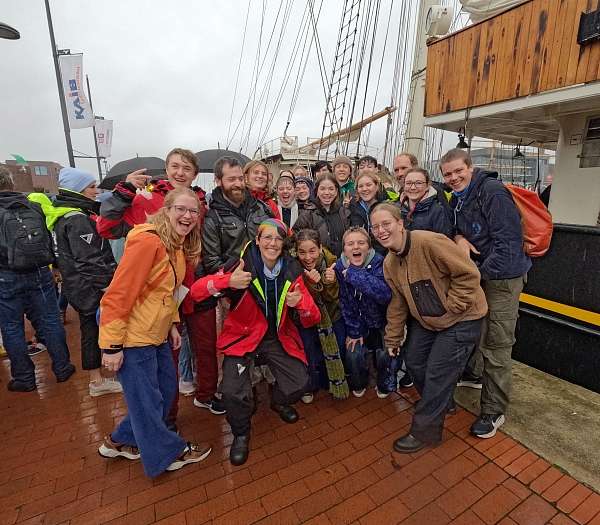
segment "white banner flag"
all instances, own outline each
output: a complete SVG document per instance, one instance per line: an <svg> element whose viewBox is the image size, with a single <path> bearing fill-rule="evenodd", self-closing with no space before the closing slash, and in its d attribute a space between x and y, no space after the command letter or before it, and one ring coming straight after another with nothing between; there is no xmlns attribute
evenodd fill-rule
<svg viewBox="0 0 600 525"><path fill-rule="evenodd" d="M90 127L94 126L94 119L89 102L85 93L83 72L82 67L82 54L64 55L59 56L59 61L64 95L70 128L75 129Z"/></svg>
<svg viewBox="0 0 600 525"><path fill-rule="evenodd" d="M98 156L107 158L111 156L111 151L113 131L113 120L95 119L95 126L96 138L98 149Z"/></svg>

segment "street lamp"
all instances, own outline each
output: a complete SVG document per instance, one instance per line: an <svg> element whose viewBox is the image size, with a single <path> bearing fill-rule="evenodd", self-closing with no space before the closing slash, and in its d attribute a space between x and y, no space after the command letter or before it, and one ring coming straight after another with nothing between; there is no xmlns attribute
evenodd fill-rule
<svg viewBox="0 0 600 525"><path fill-rule="evenodd" d="M0 22L0 38L15 40L20 39L20 35L19 31L8 25Z"/></svg>

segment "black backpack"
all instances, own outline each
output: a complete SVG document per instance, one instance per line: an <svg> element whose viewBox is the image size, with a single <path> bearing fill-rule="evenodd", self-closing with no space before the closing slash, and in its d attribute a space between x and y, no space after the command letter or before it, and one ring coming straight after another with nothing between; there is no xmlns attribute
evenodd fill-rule
<svg viewBox="0 0 600 525"><path fill-rule="evenodd" d="M0 208L0 250L2 263L7 265L8 269L16 271L24 271L47 266L54 262L53 245L51 236L46 226L45 216L34 204L20 200L15 200L6 207Z"/></svg>

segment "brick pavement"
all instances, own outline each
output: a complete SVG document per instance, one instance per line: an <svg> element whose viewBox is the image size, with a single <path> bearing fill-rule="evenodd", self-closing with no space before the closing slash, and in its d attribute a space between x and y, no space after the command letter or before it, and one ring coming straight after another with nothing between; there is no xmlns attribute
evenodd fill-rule
<svg viewBox="0 0 600 525"><path fill-rule="evenodd" d="M363 398L334 402L322 393L313 405L299 407L302 418L296 425L286 425L269 409L265 391L254 424L249 462L241 467L232 467L227 460L231 435L224 419L193 407L191 398L180 399L180 428L187 439L212 441L214 453L204 462L151 480L145 477L138 462L102 459L96 452L102 438L127 411L121 396L88 397L86 374L79 371L70 382L58 385L52 379L46 353L34 357L38 371L38 392L17 395L6 391L8 360L0 361L0 525L25 524L171 524L175 525L226 524L441 524L600 525L600 496L501 432L491 440L478 440L467 433L474 416L462 410L447 419L443 445L408 456L390 453L393 440L407 430L416 393L411 390L380 401L371 389ZM73 320L68 326L72 350L79 347ZM74 362L79 366L79 352L72 351Z"/></svg>

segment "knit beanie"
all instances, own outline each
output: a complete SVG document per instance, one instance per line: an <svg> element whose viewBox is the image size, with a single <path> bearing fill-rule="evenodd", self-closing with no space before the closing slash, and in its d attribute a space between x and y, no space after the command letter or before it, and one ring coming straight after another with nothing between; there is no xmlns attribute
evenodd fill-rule
<svg viewBox="0 0 600 525"><path fill-rule="evenodd" d="M261 222L258 228L258 234L261 235L263 231L267 228L274 228L280 236L284 239L288 236L288 228L283 222L278 219L272 218L268 218Z"/></svg>
<svg viewBox="0 0 600 525"><path fill-rule="evenodd" d="M299 183L304 183L309 189L311 195L313 194L314 188L314 181L308 177L302 176L294 178L294 184L296 185Z"/></svg>
<svg viewBox="0 0 600 525"><path fill-rule="evenodd" d="M79 193L80 193L92 184L96 182L96 178L88 172L76 168L68 167L60 169L58 182L59 187Z"/></svg>
<svg viewBox="0 0 600 525"><path fill-rule="evenodd" d="M335 170L336 165L341 164L346 164L350 167L351 173L354 169L354 165L353 161L347 156L341 155L335 158L332 163L332 170Z"/></svg>

